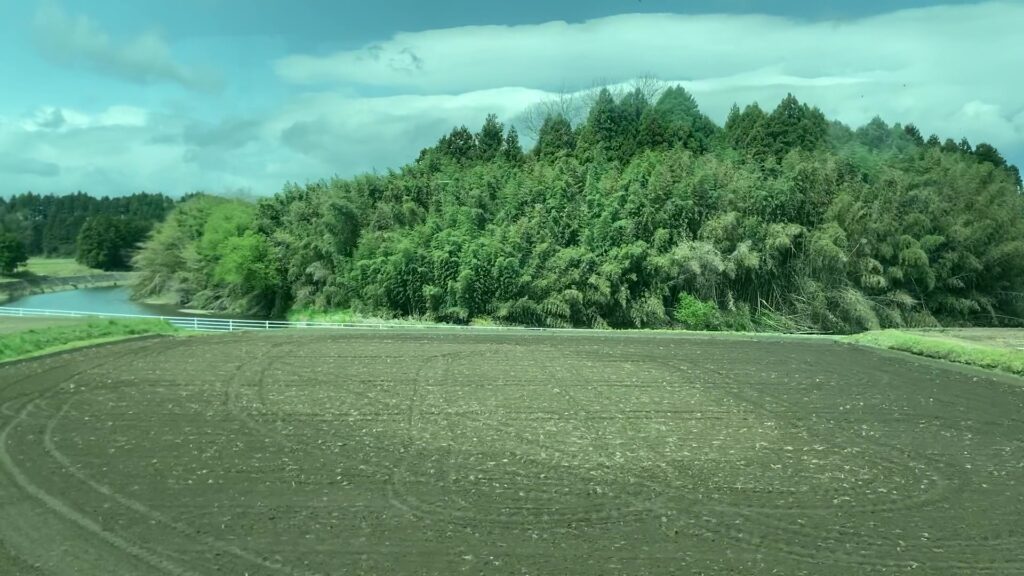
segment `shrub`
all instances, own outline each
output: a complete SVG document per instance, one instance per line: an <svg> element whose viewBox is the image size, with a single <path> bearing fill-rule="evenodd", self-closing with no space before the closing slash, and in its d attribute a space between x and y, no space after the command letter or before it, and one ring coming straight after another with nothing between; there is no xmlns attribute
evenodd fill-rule
<svg viewBox="0 0 1024 576"><path fill-rule="evenodd" d="M722 325L722 317L717 307L713 302L701 300L687 293L681 293L673 312L674 319L685 328L691 330L719 330Z"/></svg>
<svg viewBox="0 0 1024 576"><path fill-rule="evenodd" d="M726 310L721 312L721 329L736 332L747 332L755 330L755 325L752 319L749 306L745 303L740 302L736 304L732 310Z"/></svg>

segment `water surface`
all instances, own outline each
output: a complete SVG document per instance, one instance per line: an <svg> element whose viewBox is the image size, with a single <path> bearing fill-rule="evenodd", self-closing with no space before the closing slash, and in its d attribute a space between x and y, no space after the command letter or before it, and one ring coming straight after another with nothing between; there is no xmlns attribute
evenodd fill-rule
<svg viewBox="0 0 1024 576"><path fill-rule="evenodd" d="M194 316L194 314L182 312L176 305L149 304L132 300L129 287L122 286L116 287L98 287L31 295L14 299L3 305L10 307L111 314L170 316Z"/></svg>

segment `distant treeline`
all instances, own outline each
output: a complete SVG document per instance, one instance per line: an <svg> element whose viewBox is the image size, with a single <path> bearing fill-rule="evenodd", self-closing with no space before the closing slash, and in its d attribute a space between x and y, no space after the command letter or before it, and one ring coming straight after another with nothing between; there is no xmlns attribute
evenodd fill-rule
<svg viewBox="0 0 1024 576"><path fill-rule="evenodd" d="M34 194L30 192L0 199L0 235L19 239L29 256L64 257L78 257L84 263L95 267L109 269L124 268L128 263L126 253L143 240L156 223L162 221L174 206L175 200L162 194L139 193L126 196L97 198L81 192L62 196ZM80 245L83 230L90 246L83 252Z"/></svg>
<svg viewBox="0 0 1024 576"><path fill-rule="evenodd" d="M524 153L517 133L491 116L476 133L460 126L399 171L286 186L282 193L254 204L202 195L179 205L156 230L136 260L143 277L139 294L171 293L193 306L281 315L292 309L336 309L464 323L479 320L536 326L635 327L846 332L877 328L945 324L1019 325L1024 314L1024 205L1019 172L990 145L923 137L914 125L890 125L878 118L854 130L790 96L769 112L755 104L733 109L723 127L708 119L685 89L674 87L655 92L638 89L616 96L606 89L595 93L586 116L575 122L559 106L550 106L538 124L535 147Z"/></svg>

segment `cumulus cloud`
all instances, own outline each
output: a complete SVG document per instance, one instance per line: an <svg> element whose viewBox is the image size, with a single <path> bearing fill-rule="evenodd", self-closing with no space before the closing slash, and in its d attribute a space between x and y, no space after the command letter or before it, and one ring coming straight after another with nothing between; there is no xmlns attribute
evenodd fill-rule
<svg viewBox="0 0 1024 576"><path fill-rule="evenodd" d="M489 112L511 119L532 103L550 96L547 92L524 89L496 89L456 95L365 97L344 93L327 92L302 95L260 116L235 117L209 122L178 113L153 111L118 105L91 112L69 108L43 107L22 117L0 118L0 157L9 160L0 166L3 194L27 191L62 193L80 189L99 194L123 194L144 189L178 194L196 190L218 191L244 189L265 195L280 191L285 181L304 182L337 174L347 176L374 169L384 170L414 159L419 150L432 144L455 125L466 124L477 130ZM59 164L59 179L45 173L44 166Z"/></svg>
<svg viewBox="0 0 1024 576"><path fill-rule="evenodd" d="M28 117L20 121L19 125L28 132L45 131L65 132L89 128L117 126L143 126L147 124L149 113L145 110L137 107L127 106L111 106L96 114L90 114L68 108L46 106L38 109Z"/></svg>
<svg viewBox="0 0 1024 576"><path fill-rule="evenodd" d="M113 106L93 112L64 108L45 107L21 117L0 117L0 181L4 182L0 195L31 191L42 193L66 193L81 190L96 194L119 195L144 190L179 194L197 190L220 191L244 188L267 194L280 190L282 182L302 175L322 173L323 166L311 166L302 155L292 153L272 139L253 145L239 147L233 139L218 139L214 127L204 131L200 122L190 117L126 106Z"/></svg>
<svg viewBox="0 0 1024 576"><path fill-rule="evenodd" d="M192 123L185 128L182 135L185 142L196 147L205 147L229 150L241 148L260 136L261 121L255 119L229 118L213 124L205 123Z"/></svg>
<svg viewBox="0 0 1024 576"><path fill-rule="evenodd" d="M463 91L505 85L527 86L536 88L583 87L598 77L614 82L651 71L668 78L694 79L733 75L774 66L800 78L843 74L855 77L902 70L927 71L958 69L961 75L986 79L999 63L1013 62L1024 5L991 3L979 5L943 6L901 11L852 21L807 21L756 15L625 14L576 23L557 22L519 26L475 26L404 33L360 49L341 51L327 56L295 55L276 61L277 72L287 80L300 83L338 82L401 87L431 91ZM985 55L980 70L978 54L981 47L1005 49L979 52Z"/></svg>
<svg viewBox="0 0 1024 576"><path fill-rule="evenodd" d="M47 105L22 116L0 118L0 192L85 190L116 195L144 189L180 193L201 189L216 191L243 189L266 195L280 190L283 183L401 166L458 124L477 130L489 112L519 126L524 140L528 139L524 112L538 102L566 96L585 101L586 91L597 83L628 86L633 77L647 73L688 88L708 115L722 123L731 104L757 101L770 109L788 92L821 107L829 116L858 127L877 114L889 122L915 122L924 133L994 143L1012 162L1024 163L1024 78L1018 74L1017 28L1024 19L1024 4L991 3L901 11L852 21L812 22L761 16L622 15L575 24L559 22L529 26L460 28L400 34L366 48L323 56L298 55L274 62L279 77L297 84L291 96L242 115L193 117L203 108L184 106L174 111L154 111L131 106L114 106L88 111ZM104 38L90 54L121 50L103 34L74 32L80 36ZM63 16L73 29L97 30L89 21Z"/></svg>
<svg viewBox="0 0 1024 576"><path fill-rule="evenodd" d="M582 89L598 81L617 83L639 75L649 74L685 85L713 117L722 120L731 103L758 101L770 107L788 92L823 108L831 116L858 126L878 114L888 121L916 122L923 130L990 141L1007 148L1019 147L1024 137L1019 122L1013 120L1020 110L1024 79L1014 72L1020 65L1020 25L1024 20L1024 3L987 3L902 10L854 20L812 21L756 15L625 14L576 23L557 22L520 26L473 26L399 34L363 48L324 55L295 54L274 62L278 76L297 85L356 85L419 94L462 93L501 86L519 86L549 91Z"/></svg>
<svg viewBox="0 0 1024 576"><path fill-rule="evenodd" d="M15 175L34 176L49 178L60 175L60 167L57 163L43 161L28 157L4 156L0 158L0 173L7 173Z"/></svg>
<svg viewBox="0 0 1024 576"><path fill-rule="evenodd" d="M52 62L64 66L84 69L138 83L173 82L190 89L209 91L218 89L220 82L216 74L210 71L187 66L175 61L167 44L157 32L148 31L121 43L116 42L97 24L86 16L69 14L55 3L44 3L37 12L34 23L34 38L41 53Z"/></svg>
<svg viewBox="0 0 1024 576"><path fill-rule="evenodd" d="M439 137L456 125L466 124L476 129L490 112L505 118L511 118L533 103L551 96L543 91L518 88L505 88L471 92L457 95L399 96L364 98L327 92L306 95L294 101L269 120L266 128L273 134L279 134L284 146L331 167L331 173L350 174L363 170L392 167L414 159L419 150L436 142Z"/></svg>

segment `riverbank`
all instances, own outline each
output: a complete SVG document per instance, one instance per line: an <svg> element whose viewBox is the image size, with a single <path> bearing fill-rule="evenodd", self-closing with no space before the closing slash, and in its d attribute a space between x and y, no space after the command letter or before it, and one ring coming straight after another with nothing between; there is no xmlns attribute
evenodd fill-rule
<svg viewBox="0 0 1024 576"><path fill-rule="evenodd" d="M59 277L30 275L21 278L7 279L0 283L0 306L15 299L31 295L80 289L84 288L113 287L128 285L135 281L137 273L131 272L97 272L92 274Z"/></svg>
<svg viewBox="0 0 1024 576"><path fill-rule="evenodd" d="M26 276L59 277L81 276L93 274L102 273L103 270L88 267L78 262L73 258L62 258L32 257L13 275L0 275L0 282L7 280L22 278Z"/></svg>

